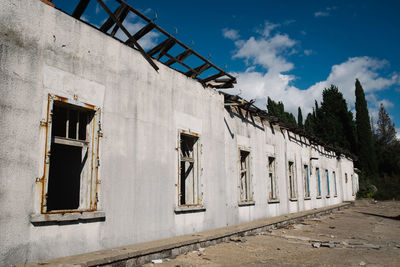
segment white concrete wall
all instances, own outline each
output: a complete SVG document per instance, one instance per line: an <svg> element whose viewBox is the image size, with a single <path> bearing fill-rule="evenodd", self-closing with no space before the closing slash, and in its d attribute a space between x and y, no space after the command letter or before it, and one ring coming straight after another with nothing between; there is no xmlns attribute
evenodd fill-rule
<svg viewBox="0 0 400 267"><path fill-rule="evenodd" d="M0 266L75 254L180 235L337 203L353 199L349 185L342 182L342 177L338 176L338 198L315 200L315 186L311 177L312 200L304 201L302 187L301 160L316 152L288 141L287 134L276 128L274 135L268 125L261 129L230 115L224 108L223 97L213 90L204 88L197 82L158 63L160 69L158 74L138 52L39 1L23 0L18 1L6 0L0 2L0 115L0 217ZM47 117L47 98L49 93L72 99L76 95L80 101L101 107L103 136L100 140L99 195L99 209L106 213L106 221L98 222L37 226L30 223L29 215L40 213L40 186L35 180L43 176L45 130L39 123ZM178 158L176 150L179 130L190 130L199 134L202 147L201 157L204 212L175 214L174 210L177 204ZM250 147L255 206L238 207L238 144ZM266 187L266 153L274 148L278 163L280 203L268 205ZM296 161L298 201L289 203L287 195L286 167L287 156ZM353 163L348 160L325 159L319 155L321 167L337 168L339 174L353 174Z"/></svg>

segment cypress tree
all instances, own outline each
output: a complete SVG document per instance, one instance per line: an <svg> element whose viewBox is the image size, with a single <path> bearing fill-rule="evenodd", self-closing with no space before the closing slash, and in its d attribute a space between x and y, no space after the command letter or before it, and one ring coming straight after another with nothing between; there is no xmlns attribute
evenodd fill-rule
<svg viewBox="0 0 400 267"><path fill-rule="evenodd" d="M356 114L356 121L357 145L358 165L363 172L366 177L362 178L360 182L365 184L365 179L372 178L376 175L377 171L377 164L375 152L373 144L372 134L369 115L367 107L367 103L365 97L364 91L358 79L356 79L355 88L355 92L356 100L355 104Z"/></svg>
<svg viewBox="0 0 400 267"><path fill-rule="evenodd" d="M396 140L396 136L395 125L391 123L391 120L389 115L384 107L382 103L381 103L378 117L376 133L377 139L377 143L382 146L387 146L394 142Z"/></svg>
<svg viewBox="0 0 400 267"><path fill-rule="evenodd" d="M303 129L304 127L303 123L303 119L302 112L300 107L298 107L298 118L297 122L299 127Z"/></svg>
<svg viewBox="0 0 400 267"><path fill-rule="evenodd" d="M274 116L278 118L284 123L285 123L290 126L297 126L296 120L293 114L285 111L284 108L284 104L280 101L277 103L268 97L267 104L267 109L269 114Z"/></svg>

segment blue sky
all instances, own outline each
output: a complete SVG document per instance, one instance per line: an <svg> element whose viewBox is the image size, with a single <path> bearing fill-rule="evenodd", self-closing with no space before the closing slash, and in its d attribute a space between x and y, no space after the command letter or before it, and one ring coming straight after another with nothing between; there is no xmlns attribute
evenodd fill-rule
<svg viewBox="0 0 400 267"><path fill-rule="evenodd" d="M344 95L350 107L354 109L354 82L358 77L366 93L371 115L376 119L379 104L383 103L395 123L399 134L400 130L400 56L398 50L400 46L400 20L398 16L400 9L400 1L298 1L236 0L204 1L182 0L171 1L159 0L135 1L127 0L133 7L140 10L152 19L157 11L156 23L171 33L177 33L176 37L190 46L193 40L195 50L207 58L210 54L212 62L237 76L238 83L233 90L227 91L249 99L257 99L258 106L263 106L267 97L284 102L286 108L296 115L298 106L302 107L303 115L311 110L315 99L320 101L323 88L335 84ZM100 25L106 17L97 1L93 0L82 18ZM70 13L77 0L66 1L53 0L57 7ZM133 31L144 25L136 18L130 16L125 23ZM159 41L156 33L145 38L142 42L143 47L150 47ZM114 8L114 0L109 0L105 2Z"/></svg>

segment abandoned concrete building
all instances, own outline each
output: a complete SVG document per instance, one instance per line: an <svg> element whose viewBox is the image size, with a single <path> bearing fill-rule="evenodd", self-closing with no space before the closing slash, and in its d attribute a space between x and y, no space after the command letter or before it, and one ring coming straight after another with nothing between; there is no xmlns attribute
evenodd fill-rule
<svg viewBox="0 0 400 267"><path fill-rule="evenodd" d="M165 238L322 207L354 200L359 178L354 171L352 158L323 144L295 129L288 127L242 98L224 93L222 89L234 87L236 79L197 53L123 1L97 1L110 18L98 27L80 19L90 1L81 0L71 16L39 0L2 0L0 4L0 142L0 265L16 264L70 255ZM158 31L164 38L158 45L145 51L138 41L151 31ZM124 26L124 18L129 14L137 16L147 24L139 32L129 32ZM180 52L172 54L173 47L180 47Z"/></svg>

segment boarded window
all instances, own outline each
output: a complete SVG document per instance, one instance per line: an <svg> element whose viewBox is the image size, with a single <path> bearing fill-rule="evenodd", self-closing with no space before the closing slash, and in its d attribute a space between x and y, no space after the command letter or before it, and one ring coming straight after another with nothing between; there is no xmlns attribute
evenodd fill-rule
<svg viewBox="0 0 400 267"><path fill-rule="evenodd" d="M197 136L180 133L180 155L179 153L180 160L179 187L179 205L196 205L200 204L199 173L199 139Z"/></svg>
<svg viewBox="0 0 400 267"><path fill-rule="evenodd" d="M251 183L250 178L250 151L240 150L240 201L243 202L252 201Z"/></svg>
<svg viewBox="0 0 400 267"><path fill-rule="evenodd" d="M288 162L288 166L289 184L289 189L290 193L289 195L291 199L295 199L296 198L295 181L294 164L295 163L290 161Z"/></svg>
<svg viewBox="0 0 400 267"><path fill-rule="evenodd" d="M67 99L49 95L49 110L47 128L48 142L46 148L46 161L44 187L45 193L42 200L42 213L62 211L89 210L95 210L97 206L97 197L95 187L97 181L98 143L99 119L100 110L96 109L85 108L84 104L80 105L69 104Z"/></svg>
<svg viewBox="0 0 400 267"><path fill-rule="evenodd" d="M276 166L275 157L268 157L268 180L270 188L269 189L269 199L271 200L275 200L277 199L276 184Z"/></svg>

